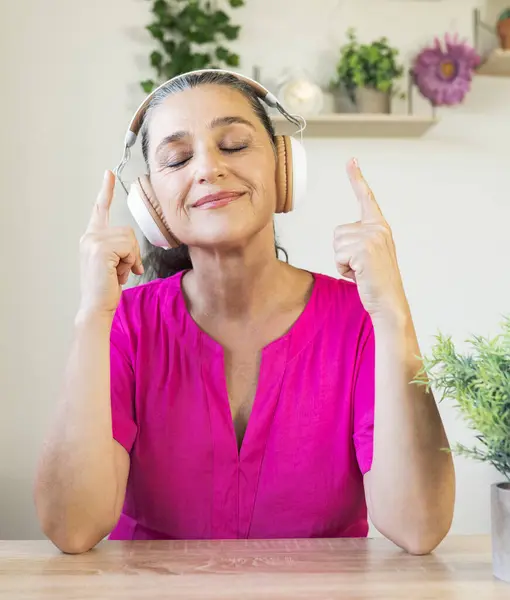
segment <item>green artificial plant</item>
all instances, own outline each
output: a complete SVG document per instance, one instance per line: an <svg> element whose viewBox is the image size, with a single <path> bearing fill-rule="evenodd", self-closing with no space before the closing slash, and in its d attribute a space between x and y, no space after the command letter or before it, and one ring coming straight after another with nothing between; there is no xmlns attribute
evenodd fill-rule
<svg viewBox="0 0 510 600"><path fill-rule="evenodd" d="M466 340L472 350L463 354L457 351L450 337L440 334L436 336L436 343L429 357L422 358L423 366L414 382L439 391L442 401L445 397L453 400L471 429L477 432L476 439L478 443L471 448L458 444L452 449L461 455L491 464L510 482L510 317L505 317L501 330L494 338L474 336Z"/></svg>
<svg viewBox="0 0 510 600"><path fill-rule="evenodd" d="M358 41L354 28L350 28L347 32L348 42L340 48L340 57L336 66L336 76L330 86L332 90L339 89L344 89L354 103L356 88L367 87L392 95L399 93L396 88L396 83L404 73L404 66L398 62L399 50L390 46L387 37L382 37L369 44L363 44ZM404 94L399 94L403 98Z"/></svg>
<svg viewBox="0 0 510 600"><path fill-rule="evenodd" d="M508 19L510 19L510 8L507 8L500 14L497 20L499 22Z"/></svg>
<svg viewBox="0 0 510 600"><path fill-rule="evenodd" d="M241 26L232 24L229 14L216 7L216 2L203 0L150 0L152 4L153 22L146 27L157 43L157 48L150 55L151 66L155 69L158 81L149 79L140 83L145 93L150 93L157 84L185 72L204 68L239 67L240 57L226 47L225 42L237 40ZM244 0L226 0L232 9L244 6Z"/></svg>

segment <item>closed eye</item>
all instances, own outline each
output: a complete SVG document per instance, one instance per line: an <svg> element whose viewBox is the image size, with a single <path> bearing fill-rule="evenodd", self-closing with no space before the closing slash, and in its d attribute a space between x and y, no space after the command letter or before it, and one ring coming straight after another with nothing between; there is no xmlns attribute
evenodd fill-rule
<svg viewBox="0 0 510 600"><path fill-rule="evenodd" d="M191 158L192 157L187 157L187 158L181 161L173 163L169 163L167 166L171 168L178 168L185 165Z"/></svg>
<svg viewBox="0 0 510 600"><path fill-rule="evenodd" d="M244 150L249 146L245 145L233 147L227 148L221 148L222 151L230 154L238 152ZM178 168L184 166L192 157L190 156L180 161L168 164L167 166L170 168Z"/></svg>
<svg viewBox="0 0 510 600"><path fill-rule="evenodd" d="M247 145L243 145L243 146L234 147L230 148L222 148L222 151L229 153L233 153L241 151L247 148L248 147Z"/></svg>

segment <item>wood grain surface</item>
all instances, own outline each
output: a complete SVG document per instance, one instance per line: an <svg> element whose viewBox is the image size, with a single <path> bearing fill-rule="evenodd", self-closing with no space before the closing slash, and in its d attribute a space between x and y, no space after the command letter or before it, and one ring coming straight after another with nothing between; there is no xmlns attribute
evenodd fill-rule
<svg viewBox="0 0 510 600"><path fill-rule="evenodd" d="M204 599L329 600L337 599L348 600L426 600L439 599L457 600L510 600L510 585L496 579L492 575L490 537L459 537L451 536L431 555L420 557L408 555L384 539L184 541L120 542L105 541L89 553L74 556L61 554L51 543L43 541L0 541L0 598L12 600L121 600Z"/></svg>

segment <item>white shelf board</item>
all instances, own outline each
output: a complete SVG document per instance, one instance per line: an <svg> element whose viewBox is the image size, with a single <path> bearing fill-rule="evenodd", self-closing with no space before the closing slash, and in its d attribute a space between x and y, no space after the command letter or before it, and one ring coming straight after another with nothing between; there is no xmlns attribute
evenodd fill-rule
<svg viewBox="0 0 510 600"><path fill-rule="evenodd" d="M478 68L476 72L480 75L500 77L510 77L510 50L497 49L496 48Z"/></svg>
<svg viewBox="0 0 510 600"><path fill-rule="evenodd" d="M356 138L360 137L375 138L412 138L421 137L433 126L437 123L437 119L430 117L421 117L409 115L368 114L355 113L336 113L332 114L323 114L307 117L307 127L303 133L304 137L344 137ZM272 115L272 120L277 132L281 134L291 134L296 131L296 127L290 123L281 115Z"/></svg>

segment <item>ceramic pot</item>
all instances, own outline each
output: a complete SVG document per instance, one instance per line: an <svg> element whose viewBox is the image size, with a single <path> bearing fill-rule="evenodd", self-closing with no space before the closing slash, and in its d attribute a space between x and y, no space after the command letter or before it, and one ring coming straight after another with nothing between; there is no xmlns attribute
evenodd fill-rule
<svg viewBox="0 0 510 600"><path fill-rule="evenodd" d="M499 21L497 25L497 33L499 37L500 41L500 45L503 50L510 50L510 18L506 18Z"/></svg>
<svg viewBox="0 0 510 600"><path fill-rule="evenodd" d="M357 109L355 104L349 95L348 92L343 89L336 89L332 94L334 113L356 113Z"/></svg>
<svg viewBox="0 0 510 600"><path fill-rule="evenodd" d="M390 94L382 92L373 88L363 87L358 87L355 92L357 111L362 113L390 114L391 99Z"/></svg>
<svg viewBox="0 0 510 600"><path fill-rule="evenodd" d="M510 482L494 484L491 487L491 518L492 540L493 568L493 575L499 579L510 583Z"/></svg>

